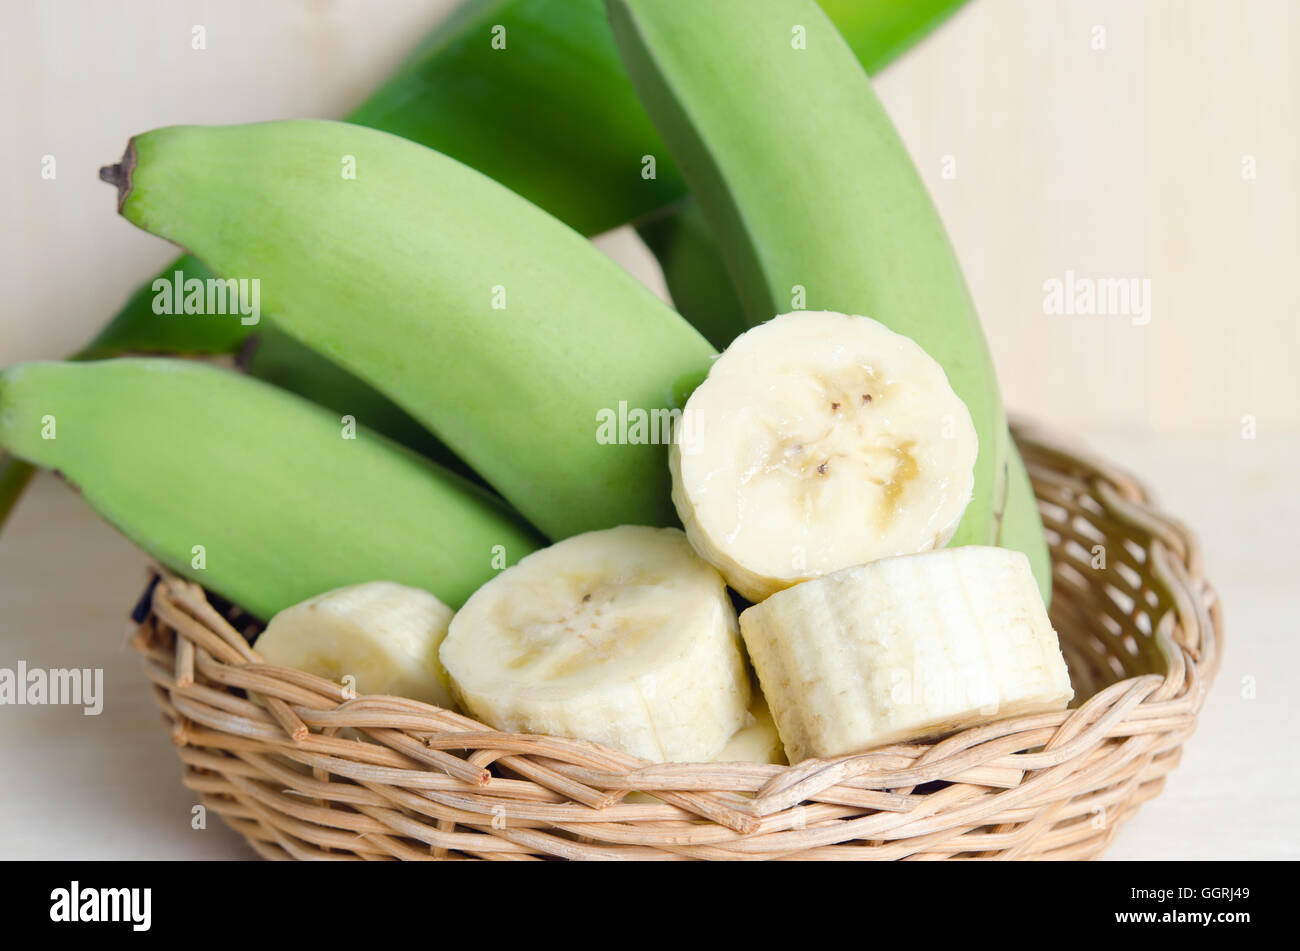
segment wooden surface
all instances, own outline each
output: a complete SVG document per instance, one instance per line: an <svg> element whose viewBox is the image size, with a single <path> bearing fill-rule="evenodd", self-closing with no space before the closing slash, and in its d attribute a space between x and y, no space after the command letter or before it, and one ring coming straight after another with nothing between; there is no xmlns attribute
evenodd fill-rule
<svg viewBox="0 0 1300 951"><path fill-rule="evenodd" d="M1225 600L1228 628L1223 670L1170 788L1119 835L1111 857L1294 857L1300 853L1291 699L1300 692L1300 655L1287 591L1297 583L1292 550L1300 524L1294 481L1300 468L1300 376L1288 366L1300 346L1290 282L1300 243L1300 4L1287 0L974 0L946 29L885 74L877 84L950 228L987 329L1009 405L1072 434L1142 475L1205 540L1209 572ZM117 218L96 168L118 157L129 134L160 124L342 115L452 6L448 0L388 0L383 6L338 0L142 0L115 4L26 0L0 9L0 78L5 129L0 271L8 300L0 312L0 364L65 354L87 339L131 289L174 250ZM99 521L76 496L47 476L39 478L0 538L0 666L103 666L108 701L99 718L65 707L1 707L0 857L248 857L248 849L218 822L194 831L175 756L160 726L134 653L123 644L125 615L143 579L143 556ZM1088 278L1151 280L1150 323L1127 316L1044 314L1044 283L1072 272ZM602 242L653 282L643 251L623 233ZM206 26L207 50L191 49L192 26ZM39 177L45 154L57 159L57 179ZM1241 439L1244 416L1255 420L1258 438Z"/></svg>

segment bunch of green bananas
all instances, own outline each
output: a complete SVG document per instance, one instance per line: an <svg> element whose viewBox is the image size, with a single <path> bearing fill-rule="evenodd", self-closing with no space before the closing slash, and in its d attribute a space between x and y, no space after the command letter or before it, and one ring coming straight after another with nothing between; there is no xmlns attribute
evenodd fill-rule
<svg viewBox="0 0 1300 951"><path fill-rule="evenodd" d="M162 562L263 616L331 587L380 577L422 586L454 606L495 572L550 539L617 524L673 523L662 443L595 439L600 414L625 405L648 414L680 407L721 348L742 330L789 308L792 286L806 288L806 306L868 314L920 343L940 362L974 418L980 441L974 498L953 544L1002 544L1028 553L1046 598L1049 572L1035 501L1007 430L987 347L939 218L866 78L942 21L963 0L736 0L661 5L631 0L473 0L451 17L349 121L165 128L134 137L121 164L108 171L127 219L192 251L163 273L183 279L257 275L267 322L156 316L151 280L72 364L15 366L0 377L1 518L34 464L60 470L112 522ZM679 314L657 300L582 237L633 220L663 265ZM110 359L125 353L238 353L250 377L176 361Z"/></svg>

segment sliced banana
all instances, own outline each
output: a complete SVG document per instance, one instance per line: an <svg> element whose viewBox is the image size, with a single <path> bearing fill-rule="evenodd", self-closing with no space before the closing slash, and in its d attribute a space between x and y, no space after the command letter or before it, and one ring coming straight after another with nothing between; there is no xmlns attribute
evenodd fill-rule
<svg viewBox="0 0 1300 951"><path fill-rule="evenodd" d="M253 646L268 664L298 668L338 682L351 674L358 694L381 694L406 697L445 707L453 706L449 681L437 655L454 612L429 592L392 582L376 581L336 589L277 612Z"/></svg>
<svg viewBox="0 0 1300 951"><path fill-rule="evenodd" d="M712 759L716 762L748 762L766 764L785 764L786 760L783 746L770 710L761 693L754 690L752 701L744 723L728 742L725 748Z"/></svg>
<svg viewBox="0 0 1300 951"><path fill-rule="evenodd" d="M1025 554L997 548L962 547L880 560L795 586L741 613L742 634L791 763L810 757L830 757L949 732L981 722L1019 714L1064 709L1073 695L1066 666Z"/></svg>
<svg viewBox="0 0 1300 951"><path fill-rule="evenodd" d="M693 545L745 598L755 601L804 580L884 557L941 547L951 538L971 497L978 440L968 409L952 390L941 366L912 341L869 318L829 312L797 312L777 317L739 336L714 363L705 382L690 396L670 449L673 501Z"/></svg>
<svg viewBox="0 0 1300 951"><path fill-rule="evenodd" d="M468 712L498 729L587 739L655 761L705 761L716 755L744 721L750 694L734 610L720 575L695 554L681 530L624 526L575 536L530 555L480 588L454 617L440 654L456 695Z"/></svg>

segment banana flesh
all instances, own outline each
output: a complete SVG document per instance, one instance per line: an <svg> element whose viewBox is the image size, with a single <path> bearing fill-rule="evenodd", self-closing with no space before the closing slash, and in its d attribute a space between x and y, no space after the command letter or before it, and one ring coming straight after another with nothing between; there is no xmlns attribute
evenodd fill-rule
<svg viewBox="0 0 1300 951"><path fill-rule="evenodd" d="M886 559L801 584L746 610L741 616L742 634L791 763L814 757L831 757L949 732L981 722L1024 713L1065 709L1073 695L1066 666L1025 555L1003 549L972 546Z"/></svg>
<svg viewBox="0 0 1300 951"><path fill-rule="evenodd" d="M718 573L695 555L681 530L623 526L576 536L534 554L483 586L454 617L440 654L458 700L469 713L499 729L587 739L654 761L706 761L718 754L745 721L751 691L740 647L734 610Z"/></svg>
<svg viewBox="0 0 1300 951"><path fill-rule="evenodd" d="M444 707L453 706L448 678L437 655L454 612L427 591L391 582L376 581L338 588L277 612L254 645L266 663L303 670L337 682L351 675L357 694L379 694L406 697Z"/></svg>
<svg viewBox="0 0 1300 951"><path fill-rule="evenodd" d="M951 538L971 497L978 442L970 414L948 384L943 369L916 344L869 318L828 312L796 312L778 317L740 336L713 365L707 379L689 399L669 453L674 503L692 544L744 596L754 602L802 581L879 558L940 547Z"/></svg>
<svg viewBox="0 0 1300 951"><path fill-rule="evenodd" d="M771 713L760 691L753 691L753 699L744 723L718 755L714 757L714 762L747 762L765 764L786 764L785 753Z"/></svg>

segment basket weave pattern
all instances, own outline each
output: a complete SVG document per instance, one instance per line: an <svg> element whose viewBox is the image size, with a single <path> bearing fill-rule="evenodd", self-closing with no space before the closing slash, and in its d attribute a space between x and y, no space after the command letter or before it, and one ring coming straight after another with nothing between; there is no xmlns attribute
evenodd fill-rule
<svg viewBox="0 0 1300 951"><path fill-rule="evenodd" d="M749 764L653 764L593 744L560 738L499 732L458 713L395 697L348 697L340 685L300 671L263 665L245 636L256 628L235 608L219 610L199 586L160 571L137 612L136 645L182 761L185 784L265 857L279 859L765 859L1092 858L1104 851L1121 823L1160 791L1190 733L1218 664L1222 633L1221 607L1203 575L1197 542L1180 524L1154 511L1143 487L1105 464L1062 450L1021 429L1015 433L1035 487L1052 551L1055 588L1051 613L1075 687L1076 703L1068 711L1017 717L966 730L936 742L895 745L863 754L785 767Z"/></svg>

